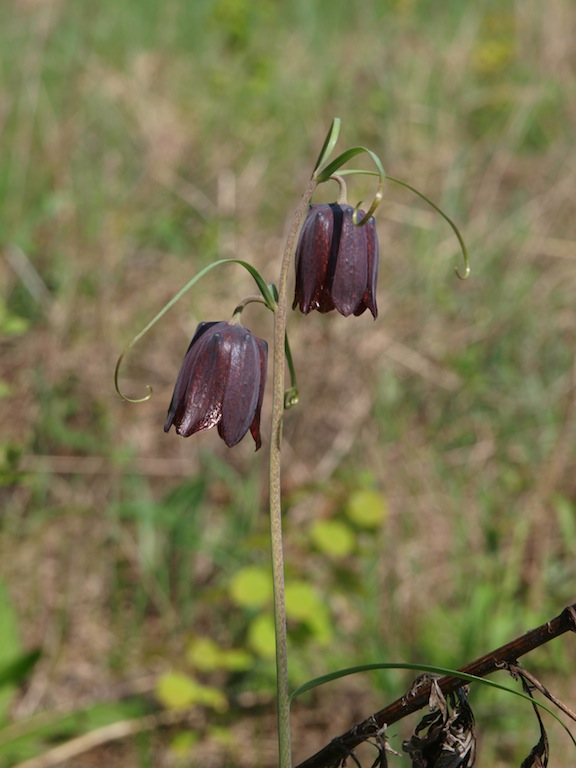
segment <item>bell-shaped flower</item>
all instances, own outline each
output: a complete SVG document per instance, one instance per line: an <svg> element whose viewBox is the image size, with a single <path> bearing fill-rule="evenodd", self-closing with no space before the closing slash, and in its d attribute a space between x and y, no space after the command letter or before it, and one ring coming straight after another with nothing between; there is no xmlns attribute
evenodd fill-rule
<svg viewBox="0 0 576 768"><path fill-rule="evenodd" d="M235 445L244 437L249 428L256 444L256 451L261 446L260 417L266 379L267 357L267 344L265 340L258 338L240 324L222 321L200 323L189 346L177 378L164 429L167 433L173 424L178 434L185 437L217 425L219 434L229 448Z"/></svg>
<svg viewBox="0 0 576 768"><path fill-rule="evenodd" d="M353 220L354 208L349 204L312 204L302 228L296 251L296 283L293 309L299 306L304 315L315 309L323 313L336 309L344 316L360 315L367 309L377 318L376 292L378 269L379 247L375 221L372 216L363 226L356 225ZM357 214L359 221L365 214L360 209Z"/></svg>

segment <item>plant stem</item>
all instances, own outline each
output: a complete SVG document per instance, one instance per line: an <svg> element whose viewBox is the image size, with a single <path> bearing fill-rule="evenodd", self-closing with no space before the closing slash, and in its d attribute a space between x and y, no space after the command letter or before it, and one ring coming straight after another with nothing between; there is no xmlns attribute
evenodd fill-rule
<svg viewBox="0 0 576 768"><path fill-rule="evenodd" d="M278 735L280 768L291 768L290 720L287 647L281 509L281 447L284 404L285 354L285 339L287 304L287 289L289 269L299 233L308 210L309 203L318 182L312 178L296 209L284 249L278 286L278 300L275 314L273 362L273 398L270 449L269 483L270 509L271 546L274 592L274 610L276 645Z"/></svg>

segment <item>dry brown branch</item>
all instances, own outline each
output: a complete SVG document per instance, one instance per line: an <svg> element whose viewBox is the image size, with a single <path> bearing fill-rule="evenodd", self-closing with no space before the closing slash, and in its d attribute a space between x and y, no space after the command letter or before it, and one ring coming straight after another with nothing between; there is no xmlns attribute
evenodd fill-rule
<svg viewBox="0 0 576 768"><path fill-rule="evenodd" d="M414 687L406 694L385 708L377 712L342 735L334 739L316 754L299 764L298 768L336 768L345 756L361 743L373 737L386 727L421 709L428 703L432 684L430 680L423 680L421 685ZM576 603L565 609L559 616L459 669L464 674L484 677L496 671L503 666L514 662L520 657L547 643L570 630L576 632ZM462 680L452 676L444 676L437 681L439 688L445 696L453 692L462 685Z"/></svg>

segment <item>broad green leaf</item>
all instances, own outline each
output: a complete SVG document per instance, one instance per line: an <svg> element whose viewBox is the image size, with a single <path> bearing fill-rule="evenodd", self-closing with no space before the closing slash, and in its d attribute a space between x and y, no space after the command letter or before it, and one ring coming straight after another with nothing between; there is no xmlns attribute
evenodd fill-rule
<svg viewBox="0 0 576 768"><path fill-rule="evenodd" d="M235 603L239 606L249 608L257 608L262 607L270 603L273 595L272 578L269 570L258 566L248 566L235 573L231 580L229 587L230 596Z"/></svg>
<svg viewBox="0 0 576 768"><path fill-rule="evenodd" d="M261 614L253 619L248 629L248 644L259 657L270 659L274 658L276 644L274 622L272 616L268 614Z"/></svg>
<svg viewBox="0 0 576 768"><path fill-rule="evenodd" d="M318 595L312 586L306 582L302 581L296 581L287 584L285 588L286 614L288 618L297 621L308 621L323 605Z"/></svg>
<svg viewBox="0 0 576 768"><path fill-rule="evenodd" d="M252 668L254 662L252 656L247 652L241 649L223 650L221 656L222 668L232 671L243 671Z"/></svg>
<svg viewBox="0 0 576 768"><path fill-rule="evenodd" d="M246 651L239 649L223 649L209 638L194 638L189 644L186 655L187 659L194 668L202 671L227 670L236 671L248 669L252 666L253 662L252 657Z"/></svg>
<svg viewBox="0 0 576 768"><path fill-rule="evenodd" d="M156 691L157 699L168 709L185 709L194 705L202 705L218 711L225 711L228 707L228 702L226 697L219 689L201 684L188 675L178 672L168 672L161 676L157 682Z"/></svg>
<svg viewBox="0 0 576 768"><path fill-rule="evenodd" d="M371 529L379 527L387 515L387 504L385 499L378 491L366 489L362 489L352 493L346 506L346 514L355 524L361 527Z"/></svg>
<svg viewBox="0 0 576 768"><path fill-rule="evenodd" d="M217 644L209 638L203 637L201 638L195 638L191 640L187 648L186 657L188 661L193 667L202 671L212 671L221 668L221 650Z"/></svg>
<svg viewBox="0 0 576 768"><path fill-rule="evenodd" d="M340 521L334 520L319 520L313 523L310 532L312 540L317 548L326 555L335 559L346 557L354 550L355 544L355 535L348 525Z"/></svg>

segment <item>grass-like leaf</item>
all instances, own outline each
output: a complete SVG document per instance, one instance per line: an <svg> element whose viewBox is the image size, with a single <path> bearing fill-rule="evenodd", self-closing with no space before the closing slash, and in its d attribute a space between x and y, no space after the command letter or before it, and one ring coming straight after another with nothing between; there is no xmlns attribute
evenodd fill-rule
<svg viewBox="0 0 576 768"><path fill-rule="evenodd" d="M545 704L534 699L524 693L487 679L456 670L430 665L425 665L406 663L387 663L383 662L356 666L339 670L311 680L301 686L290 695L290 701L306 692L337 679L362 672L387 669L412 670L445 676L449 676L469 682L478 683L506 692L526 700L532 705L536 705L550 714L565 730L576 748L576 740L570 730L556 713Z"/></svg>
<svg viewBox="0 0 576 768"><path fill-rule="evenodd" d="M119 357L116 364L114 375L114 382L117 393L125 400L132 403L146 402L152 395L152 387L147 384L148 394L141 398L130 398L123 394L119 385L119 373L121 364L124 358L129 351L166 313L170 309L178 302L180 298L203 277L214 268L226 264L235 263L240 265L246 269L254 279L267 307L273 311L275 310L276 302L269 286L255 267L245 261L237 259L222 259L209 264L186 283L181 290L176 293L144 328L134 337Z"/></svg>
<svg viewBox="0 0 576 768"><path fill-rule="evenodd" d="M384 182L387 177L379 157L371 150L360 146L349 148L338 156L338 157L322 169L316 170L315 175L319 183L325 182L352 158L360 154L365 153L369 155L378 169L378 172L373 172L369 175L377 175L379 179L378 187L373 200L367 212L360 222L355 222L359 227L367 222L381 202L383 195ZM355 207L355 216L363 202L359 202Z"/></svg>
<svg viewBox="0 0 576 768"><path fill-rule="evenodd" d="M337 117L333 118L331 126L325 140L314 168L314 173L326 163L330 157L338 140L341 127L341 119Z"/></svg>

